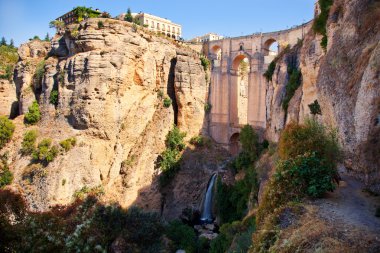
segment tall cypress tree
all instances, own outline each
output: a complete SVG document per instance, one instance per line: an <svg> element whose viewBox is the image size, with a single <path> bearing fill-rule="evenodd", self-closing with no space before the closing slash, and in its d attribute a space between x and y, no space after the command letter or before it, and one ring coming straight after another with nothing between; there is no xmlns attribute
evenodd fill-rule
<svg viewBox="0 0 380 253"><path fill-rule="evenodd" d="M2 37L0 44L0 46L4 46L2 45L6 46L7 44L5 37Z"/></svg>
<svg viewBox="0 0 380 253"><path fill-rule="evenodd" d="M133 22L133 18L132 13L130 8L128 8L127 13L125 17L125 21L132 22Z"/></svg>

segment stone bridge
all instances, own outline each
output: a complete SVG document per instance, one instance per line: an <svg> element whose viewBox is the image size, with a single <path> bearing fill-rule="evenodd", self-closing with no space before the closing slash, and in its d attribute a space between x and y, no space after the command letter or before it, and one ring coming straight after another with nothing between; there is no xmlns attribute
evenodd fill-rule
<svg viewBox="0 0 380 253"><path fill-rule="evenodd" d="M204 47L205 53L212 62L210 102L212 106L210 117L210 131L211 135L216 142L222 144L234 154L238 153L239 147L239 134L242 126L248 124L252 126L256 129L265 129L266 125L266 93L267 81L263 75L266 71L269 65L279 53L288 46L294 46L299 40L303 39L305 35L311 27L312 21L290 29L275 32L254 34L246 36L232 38L228 38L221 40L208 42ZM240 66L243 60L245 63L245 77L242 77ZM273 43L276 43L278 50L273 50Z"/></svg>

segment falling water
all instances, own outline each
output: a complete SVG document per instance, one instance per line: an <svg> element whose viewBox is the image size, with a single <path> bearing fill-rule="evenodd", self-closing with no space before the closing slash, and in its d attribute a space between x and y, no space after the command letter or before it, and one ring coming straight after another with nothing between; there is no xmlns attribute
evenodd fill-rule
<svg viewBox="0 0 380 253"><path fill-rule="evenodd" d="M212 223L213 219L212 210L213 190L216 178L217 178L217 174L214 174L209 182L208 186L204 200L203 204L203 208L201 216L201 221L205 223Z"/></svg>

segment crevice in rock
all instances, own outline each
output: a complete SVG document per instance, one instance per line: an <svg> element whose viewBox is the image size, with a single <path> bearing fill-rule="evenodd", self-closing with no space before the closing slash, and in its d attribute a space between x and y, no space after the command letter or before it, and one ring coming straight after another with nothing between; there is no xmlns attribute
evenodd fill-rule
<svg viewBox="0 0 380 253"><path fill-rule="evenodd" d="M175 69L177 61L176 57L171 60L171 63L169 73L167 89L167 94L170 98L172 100L172 104L174 112L174 124L177 125L178 121L178 106L176 97L175 92L175 86L174 88L175 82Z"/></svg>

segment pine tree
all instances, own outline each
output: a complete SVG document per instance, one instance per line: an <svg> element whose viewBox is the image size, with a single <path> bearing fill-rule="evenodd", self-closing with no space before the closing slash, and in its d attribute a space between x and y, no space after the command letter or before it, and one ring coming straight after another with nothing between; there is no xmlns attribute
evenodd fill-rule
<svg viewBox="0 0 380 253"><path fill-rule="evenodd" d="M133 18L132 13L130 8L128 8L127 13L125 17L125 21L132 22L133 22Z"/></svg>
<svg viewBox="0 0 380 253"><path fill-rule="evenodd" d="M5 37L2 37L0 44L0 46L6 46L7 44Z"/></svg>
<svg viewBox="0 0 380 253"><path fill-rule="evenodd" d="M51 40L50 37L49 33L47 33L44 39L44 41L50 42L49 41Z"/></svg>
<svg viewBox="0 0 380 253"><path fill-rule="evenodd" d="M14 40L12 38L10 41L10 45L8 45L12 48L14 48Z"/></svg>

